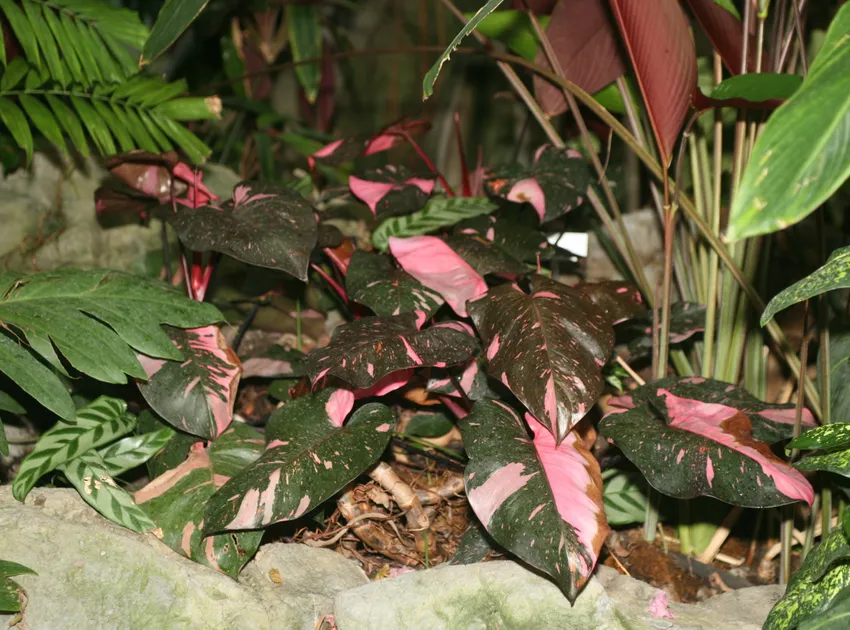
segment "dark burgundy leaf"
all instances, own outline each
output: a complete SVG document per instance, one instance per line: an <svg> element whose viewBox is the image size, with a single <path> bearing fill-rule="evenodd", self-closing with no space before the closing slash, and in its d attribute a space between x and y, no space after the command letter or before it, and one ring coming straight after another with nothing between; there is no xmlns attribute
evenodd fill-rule
<svg viewBox="0 0 850 630"><path fill-rule="evenodd" d="M560 0L553 10L551 19L546 31L565 78L592 94L607 86L625 73L625 65L619 50L616 31L605 0ZM563 113L568 108L562 90L540 76L535 76L534 81L535 94L544 111L551 116ZM547 69L551 69L542 46L534 62Z"/></svg>
<svg viewBox="0 0 850 630"><path fill-rule="evenodd" d="M473 401L485 398L498 398L497 394L490 388L486 373L482 366L482 358L477 358L470 361L461 368L456 368L453 372L460 372L457 376L457 382L468 398ZM427 391L453 397L461 397L447 371L434 369L431 373L431 377L427 383Z"/></svg>
<svg viewBox="0 0 850 630"><path fill-rule="evenodd" d="M435 179L433 175L414 174L403 166L389 166L365 172L358 176L353 175L349 177L349 187L352 193L369 207L373 214L380 218L408 214L423 209L434 187Z"/></svg>
<svg viewBox="0 0 850 630"><path fill-rule="evenodd" d="M585 191L590 183L590 172L584 158L577 152L571 149L562 149L550 146L543 146L536 153L533 165L528 168L513 164L500 166L491 168L485 183L488 193L516 203L529 203L535 210L541 223L557 218L582 204L584 200Z"/></svg>
<svg viewBox="0 0 850 630"><path fill-rule="evenodd" d="M705 330L705 318L706 306L682 302L673 304L671 308L670 335L669 340L671 344L682 343L694 335ZM652 317L650 313L645 316L626 326L639 334L629 345L630 352L635 355L640 355L651 351L653 345L652 334Z"/></svg>
<svg viewBox="0 0 850 630"><path fill-rule="evenodd" d="M413 313L405 313L392 317L365 317L337 328L328 346L311 352L307 358L307 371L314 383L327 374L339 378L359 389L369 388L391 373L412 368L430 366L443 367L460 363L472 356L477 347L477 342L470 327L460 322L450 322L433 325L423 330L418 329L425 316Z"/></svg>
<svg viewBox="0 0 850 630"><path fill-rule="evenodd" d="M548 260L553 257L555 249L549 245L545 235L540 231L536 213L527 207L510 204L514 207L502 209L492 214L467 220L457 225L454 233L479 237L494 244L509 255L521 261L536 262L538 257L542 260Z"/></svg>
<svg viewBox="0 0 850 630"><path fill-rule="evenodd" d="M742 23L738 18L714 0L687 0L688 5L702 28L721 57L726 68L731 74L736 75L741 73L743 48ZM747 72L754 72L756 67L757 47L757 40L754 19L748 35L748 61ZM761 68L769 68L769 60L763 59Z"/></svg>
<svg viewBox="0 0 850 630"><path fill-rule="evenodd" d="M646 314L647 309L640 292L635 286L629 283L618 281L604 281L602 282L588 283L580 282L572 287L583 293L601 309L614 324Z"/></svg>
<svg viewBox="0 0 850 630"><path fill-rule="evenodd" d="M631 59L660 152L662 165L666 167L670 165L677 139L687 116L693 94L697 87L697 73L696 54L688 20L677 0L657 0L650 2L643 0L609 0L624 43Z"/></svg>
<svg viewBox="0 0 850 630"><path fill-rule="evenodd" d="M581 292L536 274L531 280L531 294L526 294L517 284L503 285L492 289L480 299L470 303L469 311L484 343L489 375L501 381L553 434L560 444L574 425L580 421L595 403L604 386L600 368L607 362L613 347L614 336L610 319Z"/></svg>
<svg viewBox="0 0 850 630"><path fill-rule="evenodd" d="M519 275L528 271L527 266L499 246L475 234L453 234L442 239L481 276L492 274L502 274Z"/></svg>
<svg viewBox="0 0 850 630"><path fill-rule="evenodd" d="M395 267L386 255L368 253L358 249L352 257L346 278L346 291L351 299L372 309L377 315L388 316L417 311L425 313L426 318L430 318L444 301L439 294L425 287L421 283L401 269Z"/></svg>
<svg viewBox="0 0 850 630"><path fill-rule="evenodd" d="M147 225L153 213L160 205L159 201L143 197L130 195L118 190L106 187L100 187L95 192L95 205L99 223L106 228L139 223Z"/></svg>
<svg viewBox="0 0 850 630"><path fill-rule="evenodd" d="M303 281L307 280L309 257L317 242L317 226L313 207L293 190L266 183L242 182L234 188L232 200L219 207L209 205L196 208L179 207L168 219L178 232L181 240L192 250L221 252L252 265L282 270Z"/></svg>

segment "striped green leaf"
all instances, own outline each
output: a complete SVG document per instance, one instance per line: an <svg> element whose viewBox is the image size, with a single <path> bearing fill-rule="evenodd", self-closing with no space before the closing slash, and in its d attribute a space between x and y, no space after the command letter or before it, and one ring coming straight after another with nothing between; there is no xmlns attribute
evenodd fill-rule
<svg viewBox="0 0 850 630"><path fill-rule="evenodd" d="M639 473L622 471L615 469L609 469L602 473L603 486L603 503L607 520L610 525L617 526L644 522L647 502L647 485L645 479Z"/></svg>
<svg viewBox="0 0 850 630"><path fill-rule="evenodd" d="M109 474L115 476L146 463L152 457L167 445L176 432L169 427L154 431L126 437L98 451Z"/></svg>

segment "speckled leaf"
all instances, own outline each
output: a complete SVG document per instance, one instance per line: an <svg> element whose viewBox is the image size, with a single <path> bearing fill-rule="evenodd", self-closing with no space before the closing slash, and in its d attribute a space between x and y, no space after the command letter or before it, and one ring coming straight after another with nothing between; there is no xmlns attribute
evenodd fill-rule
<svg viewBox="0 0 850 630"><path fill-rule="evenodd" d="M542 260L549 260L556 251L548 242L546 236L539 228L536 213L522 206L510 204L514 207L502 209L495 213L464 221L456 226L455 233L480 237L498 247L509 255L519 260L535 263L538 257Z"/></svg>
<svg viewBox="0 0 850 630"><path fill-rule="evenodd" d="M72 423L61 421L42 434L32 451L21 463L18 473L13 482L13 496L22 502L39 478L90 449L99 447L133 430L136 422L136 417L127 412L127 404L122 400L102 396L85 407L77 411L76 418Z"/></svg>
<svg viewBox="0 0 850 630"><path fill-rule="evenodd" d="M817 427L810 430L798 438L791 441L786 447L786 451L793 449L811 450L816 449L826 449L846 447L850 446L850 424L833 424Z"/></svg>
<svg viewBox="0 0 850 630"><path fill-rule="evenodd" d="M454 555L446 564L457 565L474 564L482 561L488 556L490 552L498 549L498 545L492 539L480 523L476 519L470 525L459 541L458 547Z"/></svg>
<svg viewBox="0 0 850 630"><path fill-rule="evenodd" d="M618 281L604 281L591 283L579 282L572 287L584 294L602 310L614 324L644 315L647 310L640 292L635 286L629 283Z"/></svg>
<svg viewBox="0 0 850 630"><path fill-rule="evenodd" d="M838 423L850 422L850 320L845 316L838 316L829 325L829 380L831 417L833 423ZM823 348L819 348L817 363L819 367L824 355ZM823 373L818 369L818 387L824 386L821 379Z"/></svg>
<svg viewBox="0 0 850 630"><path fill-rule="evenodd" d="M155 525L143 509L138 506L128 492L116 484L98 451L88 450L72 460L58 467L76 489L84 500L106 518L135 532L140 533L154 529Z"/></svg>
<svg viewBox="0 0 850 630"><path fill-rule="evenodd" d="M659 383L650 383L639 389L656 394L648 401L636 400L634 408L614 410L604 417L599 426L604 436L615 443L641 471L651 485L659 491L675 498L688 499L698 496L710 496L732 504L747 507L773 507L801 500L811 504L814 490L803 475L772 453L768 444L753 439L753 428L749 417L734 407L676 396Z"/></svg>
<svg viewBox="0 0 850 630"><path fill-rule="evenodd" d="M210 456L210 449L204 449L203 444L197 443L190 451L189 456L184 463L158 477L136 493L136 500L153 519L162 532L162 540L177 553L235 578L246 562L254 555L262 537L262 532L250 532L228 533L208 536L204 535L204 511L211 497L230 478L219 470L215 456ZM253 429L258 444L255 459L259 454L262 444L262 435Z"/></svg>
<svg viewBox="0 0 850 630"><path fill-rule="evenodd" d="M484 398L498 398L499 396L491 389L487 375L483 366L484 362L482 357L478 357L455 369L458 384L469 399L474 401ZM431 370L431 376L427 383L427 390L434 393L456 397L461 397L459 393L445 370L435 370Z"/></svg>
<svg viewBox="0 0 850 630"><path fill-rule="evenodd" d="M257 182L241 182L233 191L232 200L219 207L207 205L196 208L178 206L168 219L177 231L182 242L195 251L218 251L252 265L281 270L306 282L310 254L316 245L318 231L313 207L298 193L288 188Z"/></svg>
<svg viewBox="0 0 850 630"><path fill-rule="evenodd" d="M337 328L328 347L312 351L307 357L307 370L314 384L325 375L335 376L360 389L371 387L389 374L410 368L430 366L443 367L459 363L469 358L477 348L477 342L470 327L462 323L453 321L433 325L419 331L417 315L413 313L405 313L394 317L365 317Z"/></svg>
<svg viewBox="0 0 850 630"><path fill-rule="evenodd" d="M645 518L647 502L647 485L643 476L637 472L608 469L601 474L604 485L603 492L603 503L607 520L609 525L616 526L628 525L643 522Z"/></svg>
<svg viewBox="0 0 850 630"><path fill-rule="evenodd" d="M595 403L604 386L600 368L607 362L613 347L613 331L611 323L601 310L581 293L560 283L535 275L531 282L531 294L526 294L517 284L503 285L492 289L483 297L469 304L470 313L482 338L488 363L487 373L507 386L536 418L540 419L560 443Z"/></svg>
<svg viewBox="0 0 850 630"><path fill-rule="evenodd" d="M846 477L850 477L850 450L846 449L835 452L812 455L795 463L795 467L799 470L810 471L820 470L834 473Z"/></svg>
<svg viewBox="0 0 850 630"><path fill-rule="evenodd" d="M528 272L526 265L499 246L475 234L453 234L442 239L481 276L492 274L505 274L518 275Z"/></svg>
<svg viewBox="0 0 850 630"><path fill-rule="evenodd" d="M573 150L545 146L537 150L533 166L527 167L511 164L491 168L485 182L487 190L490 194L518 203L528 202L535 210L541 223L557 218L582 204L590 181L590 173L586 162L580 154Z"/></svg>
<svg viewBox="0 0 850 630"><path fill-rule="evenodd" d="M785 594L776 604L770 612L763 626L764 630L785 630L799 627L801 623L825 610L841 591L850 586L850 563L839 563L823 575L823 566L838 552L850 556L850 551L842 529L837 527L828 534L823 542L808 553L802 566L792 574Z"/></svg>
<svg viewBox="0 0 850 630"><path fill-rule="evenodd" d="M405 271L394 266L387 255L369 253L359 250L352 256L346 277L346 290L351 300L369 307L379 316L390 316L409 312L422 311L429 319L444 301L439 294L425 287Z"/></svg>
<svg viewBox="0 0 850 630"><path fill-rule="evenodd" d="M243 422L235 422L217 439L211 443L208 449L215 473L228 477L233 477L259 458L263 452L265 444L265 437L255 428Z"/></svg>
<svg viewBox="0 0 850 630"><path fill-rule="evenodd" d="M347 390L325 389L312 396L296 399L286 404L274 413L266 428L266 451L257 461L234 477L211 498L206 509L205 531L214 531L262 528L277 522L296 519L326 500L375 462L385 449L391 437L395 419L388 407L375 403L367 404L356 411L348 422L342 425L353 403L353 396Z"/></svg>
<svg viewBox="0 0 850 630"><path fill-rule="evenodd" d="M837 594L827 606L827 607L818 613L807 618L798 626L798 630L845 630L850 624L850 589L846 588Z"/></svg>
<svg viewBox="0 0 850 630"><path fill-rule="evenodd" d="M38 575L35 571L15 562L0 559L0 612L8 613L20 611L26 601L22 587L16 582L8 578L19 575L28 574Z"/></svg>
<svg viewBox="0 0 850 630"><path fill-rule="evenodd" d="M705 330L705 319L706 307L703 305L679 302L672 305L671 310L670 333L670 344L682 343L696 334ZM626 326L639 334L629 344L629 349L632 354L637 355L645 354L651 351L653 346L652 335L652 317L649 313L646 317L639 318Z"/></svg>
<svg viewBox="0 0 850 630"><path fill-rule="evenodd" d="M678 378L672 377L653 381L650 385L636 389L624 396L609 399L608 405L619 408L628 409L647 404L651 406L665 406L659 391L663 389L679 397L706 403L723 405L740 411L748 417L752 426L753 439L770 444L793 437L796 412L794 404L773 404L763 402L744 389L725 382L699 377ZM801 417L802 430L807 431L816 426L815 418L809 410L804 407Z"/></svg>
<svg viewBox="0 0 850 630"><path fill-rule="evenodd" d="M353 195L365 203L378 218L409 214L423 208L434 188L435 179L433 174L415 174L403 166L389 165L383 168L373 169L358 175L350 175L349 180L349 187Z"/></svg>
<svg viewBox="0 0 850 630"><path fill-rule="evenodd" d="M126 437L98 451L98 452L109 475L116 476L131 469L144 464L167 444L176 433L169 426L155 431Z"/></svg>
<svg viewBox="0 0 850 630"><path fill-rule="evenodd" d="M140 359L149 379L138 384L141 393L157 414L174 427L206 439L214 439L228 427L232 419L233 409L242 365L217 326L186 330L171 328L167 330L177 348L186 358L181 362L155 359L141 355Z"/></svg>
<svg viewBox="0 0 850 630"><path fill-rule="evenodd" d="M528 429L515 411L500 401L485 400L476 402L471 412L460 424L469 459L464 478L468 500L478 518L495 541L526 562L550 575L572 603L592 571L608 531L602 504L602 483L598 464L576 432L571 432L558 447L551 434L533 418L526 416L534 434L534 440L529 438Z"/></svg>
<svg viewBox="0 0 850 630"><path fill-rule="evenodd" d="M774 316L778 312L785 309L794 304L829 291L850 288L850 246L834 250L824 265L806 277L788 287L771 299L761 317L761 326L766 325Z"/></svg>

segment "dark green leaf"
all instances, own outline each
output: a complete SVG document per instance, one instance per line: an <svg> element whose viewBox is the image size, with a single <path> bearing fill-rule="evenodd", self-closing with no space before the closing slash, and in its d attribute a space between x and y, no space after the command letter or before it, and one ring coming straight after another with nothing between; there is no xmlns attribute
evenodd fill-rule
<svg viewBox="0 0 850 630"><path fill-rule="evenodd" d="M192 446L201 442L197 437L177 431L162 449L148 459L146 466L150 479L155 478L176 467L185 461ZM144 410L139 414L136 433L140 434L156 432L165 429L173 431L173 429L149 410Z"/></svg>
<svg viewBox="0 0 850 630"><path fill-rule="evenodd" d="M805 450L837 448L850 446L850 424L845 424L833 424L817 427L808 431L803 435L798 438L791 441L786 447L786 451L792 449L801 449Z"/></svg>
<svg viewBox="0 0 850 630"><path fill-rule="evenodd" d="M9 100L4 98L0 98L0 121L2 121L18 145L25 151L27 158L27 163L31 162L33 150L33 140L29 125L26 117L19 107Z"/></svg>
<svg viewBox="0 0 850 630"><path fill-rule="evenodd" d="M286 19L293 58L295 62L321 58L322 46L322 37L319 5L291 3L286 6ZM304 91L308 102L313 104L317 98L321 75L321 62L301 63L295 67L296 75Z"/></svg>
<svg viewBox="0 0 850 630"><path fill-rule="evenodd" d="M72 420L75 416L75 407L67 390L58 377L35 358L24 348L4 334L0 333L0 370L16 383L23 390L45 407L65 420Z"/></svg>
<svg viewBox="0 0 850 630"><path fill-rule="evenodd" d="M36 572L24 566L14 562L4 560L0 560L0 612L7 612L9 613L21 611L25 601L23 594L23 590L14 580L8 579L12 576L27 574L32 574L37 575Z"/></svg>
<svg viewBox="0 0 850 630"><path fill-rule="evenodd" d="M446 564L455 565L474 564L482 561L488 556L490 552L496 550L498 546L487 533L481 524L476 519L468 528L459 541L458 547L454 555Z"/></svg>
<svg viewBox="0 0 850 630"><path fill-rule="evenodd" d="M479 275L498 274L522 274L528 271L526 265L499 246L475 234L461 234L448 235L444 239L447 244L471 266Z"/></svg>
<svg viewBox="0 0 850 630"><path fill-rule="evenodd" d="M19 101L24 110L38 130L52 143L65 153L68 152L61 130L55 118L49 109L37 99L31 96L22 93L19 97Z"/></svg>
<svg viewBox="0 0 850 630"><path fill-rule="evenodd" d="M850 477L850 450L846 449L836 452L809 456L794 464L798 470L811 471L818 470L830 472L841 475L846 477Z"/></svg>
<svg viewBox="0 0 850 630"><path fill-rule="evenodd" d="M731 99L742 99L752 102L761 102L776 99L789 99L801 85L803 78L799 75L795 75L772 73L748 73L730 77L716 86L711 93L711 98L720 100Z"/></svg>
<svg viewBox="0 0 850 630"><path fill-rule="evenodd" d="M443 298L435 292L425 287L414 278L401 269L395 267L386 255L369 253L357 249L351 258L346 277L346 290L350 298L356 302L367 306L378 315L389 316L407 312L422 311L429 319L443 302Z"/></svg>
<svg viewBox="0 0 850 630"><path fill-rule="evenodd" d="M454 422L441 412L421 412L411 417L409 422L405 429L405 434L417 437L433 438L440 437L451 431L454 426Z"/></svg>
<svg viewBox="0 0 850 630"><path fill-rule="evenodd" d="M159 11L155 23L145 43L139 63L140 67L148 64L165 52L190 25L194 21L204 8L209 0L167 0Z"/></svg>

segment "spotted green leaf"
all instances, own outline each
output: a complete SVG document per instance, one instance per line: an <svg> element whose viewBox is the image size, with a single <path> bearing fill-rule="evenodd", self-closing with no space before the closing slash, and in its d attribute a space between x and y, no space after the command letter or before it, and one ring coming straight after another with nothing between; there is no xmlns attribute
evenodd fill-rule
<svg viewBox="0 0 850 630"><path fill-rule="evenodd" d="M786 451L793 449L827 449L845 447L850 446L850 424L833 424L817 427L808 431L803 435L789 443L786 447Z"/></svg>
<svg viewBox="0 0 850 630"><path fill-rule="evenodd" d="M836 452L812 455L801 460L795 463L795 467L799 470L811 471L820 470L835 473L846 477L850 477L850 449L844 449Z"/></svg>
<svg viewBox="0 0 850 630"><path fill-rule="evenodd" d="M15 562L0 559L0 612L12 613L21 611L25 601L24 593L19 584L9 578L19 575L29 574L38 575L35 571Z"/></svg>
<svg viewBox="0 0 850 630"><path fill-rule="evenodd" d="M827 607L818 613L806 619L798 626L798 630L843 630L850 625L850 588L845 588L829 603Z"/></svg>

